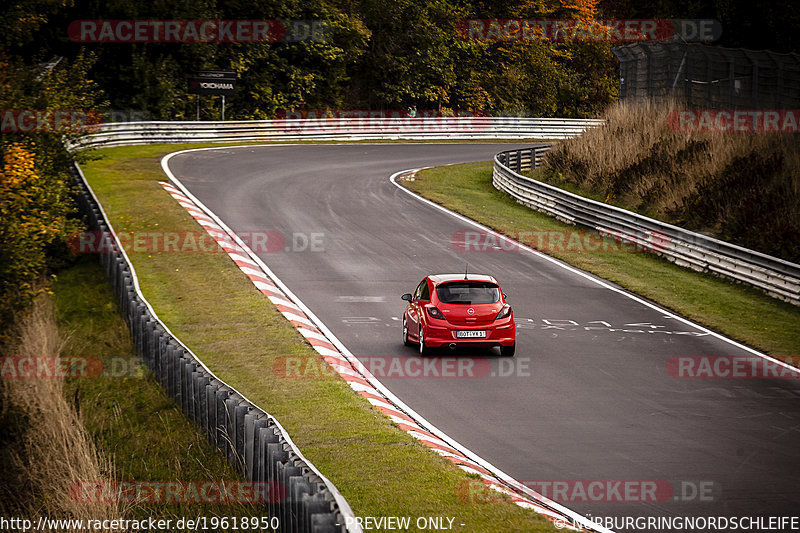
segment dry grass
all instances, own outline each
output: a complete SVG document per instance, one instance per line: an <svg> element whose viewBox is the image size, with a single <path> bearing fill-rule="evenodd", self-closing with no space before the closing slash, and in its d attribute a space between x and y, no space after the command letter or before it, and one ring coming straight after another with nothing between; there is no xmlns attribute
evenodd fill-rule
<svg viewBox="0 0 800 533"><path fill-rule="evenodd" d="M113 479L113 464L99 453L83 426L80 416L65 398L63 378L7 378L0 381L1 417L5 432L4 439L2 486L0 490L0 515L26 517L35 521L38 516L92 520L115 519L123 516L124 510L116 503L79 503L70 498L70 486L79 481L100 481ZM52 300L44 293L36 298L28 313L18 318L15 339L6 355L21 357L58 357L65 343L57 327Z"/></svg>
<svg viewBox="0 0 800 533"><path fill-rule="evenodd" d="M793 261L800 261L800 208L800 140L797 135L730 132L703 133L674 131L670 126L666 117L683 107L674 102L655 103L645 101L634 104L617 104L606 111L607 126L591 130L580 137L563 142L546 158L544 172L538 177L554 184L588 193L598 199Z"/></svg>

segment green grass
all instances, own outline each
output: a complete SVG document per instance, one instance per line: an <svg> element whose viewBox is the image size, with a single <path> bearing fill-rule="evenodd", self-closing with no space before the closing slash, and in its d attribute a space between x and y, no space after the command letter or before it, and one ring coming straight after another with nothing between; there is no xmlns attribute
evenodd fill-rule
<svg viewBox="0 0 800 533"><path fill-rule="evenodd" d="M358 516L453 516L460 531L555 531L545 518L506 501L488 501L463 497L464 484L475 480L405 433L337 377L283 378L272 369L277 358L294 355L323 360L225 254L130 253L146 297L174 333L189 346L216 374L283 423L300 449L340 490ZM157 184L165 178L160 167L160 158L167 153L200 145L157 145L106 149L93 153L94 160L84 163L83 170L117 231L201 231L200 225Z"/></svg>
<svg viewBox="0 0 800 533"><path fill-rule="evenodd" d="M569 252L562 249L547 253L577 267L607 279L720 333L777 357L797 362L800 355L800 337L796 334L800 323L800 308L774 299L755 289L710 275L681 268L653 254L646 253L594 252ZM509 195L494 188L491 182L492 163L486 162L434 168L419 172L413 181L401 181L404 187L511 237L524 232L557 232L577 229L517 203Z"/></svg>
<svg viewBox="0 0 800 533"><path fill-rule="evenodd" d="M60 331L69 335L63 356L100 358L107 373L102 377L67 380L65 392L79 410L86 428L100 450L114 462L117 481L240 481L244 479L188 420L135 355L127 327L118 312L111 288L95 257L84 257L75 264L59 272L53 289ZM127 509L126 518L130 519L195 517L200 516L259 516L268 514L267 506L255 504L217 504L195 503L169 504L138 503Z"/></svg>

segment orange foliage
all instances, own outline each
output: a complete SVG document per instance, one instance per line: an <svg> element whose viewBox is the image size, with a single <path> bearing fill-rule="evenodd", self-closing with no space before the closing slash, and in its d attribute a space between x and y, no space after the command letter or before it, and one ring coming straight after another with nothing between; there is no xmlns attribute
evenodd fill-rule
<svg viewBox="0 0 800 533"><path fill-rule="evenodd" d="M535 18L540 17L567 18L572 19L587 20L597 18L598 14L598 4L599 0L521 0L515 7L510 10L510 15L525 18L531 17Z"/></svg>
<svg viewBox="0 0 800 533"><path fill-rule="evenodd" d="M36 176L34 172L34 160L33 153L28 151L20 143L12 143L5 148L4 155L4 165L0 172L0 183L6 191L23 184L23 182L31 178L35 180Z"/></svg>
<svg viewBox="0 0 800 533"><path fill-rule="evenodd" d="M598 0L559 0L563 9L569 11L575 19L583 20L587 20L596 18L598 13Z"/></svg>
<svg viewBox="0 0 800 533"><path fill-rule="evenodd" d="M68 218L73 209L69 195L69 188L60 175L49 176L36 170L35 143L12 142L2 148L3 159L0 168L0 318L6 320L30 298L36 279L46 272L48 251L56 241L63 241L68 233L76 228L76 223Z"/></svg>

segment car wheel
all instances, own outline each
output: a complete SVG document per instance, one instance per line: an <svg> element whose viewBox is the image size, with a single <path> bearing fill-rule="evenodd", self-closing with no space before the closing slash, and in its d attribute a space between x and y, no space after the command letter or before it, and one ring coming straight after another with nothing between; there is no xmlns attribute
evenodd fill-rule
<svg viewBox="0 0 800 533"><path fill-rule="evenodd" d="M425 355L429 353L430 349L425 346L423 329L421 325L420 324L419 333L419 338L418 336L419 344L419 351L420 355Z"/></svg>
<svg viewBox="0 0 800 533"><path fill-rule="evenodd" d="M407 323L406 321L405 314L403 317L402 330L403 328L403 345L408 346L412 345L411 341L409 340Z"/></svg>
<svg viewBox="0 0 800 533"><path fill-rule="evenodd" d="M509 346L501 346L501 356L504 356L513 357L515 353L515 344L513 344Z"/></svg>

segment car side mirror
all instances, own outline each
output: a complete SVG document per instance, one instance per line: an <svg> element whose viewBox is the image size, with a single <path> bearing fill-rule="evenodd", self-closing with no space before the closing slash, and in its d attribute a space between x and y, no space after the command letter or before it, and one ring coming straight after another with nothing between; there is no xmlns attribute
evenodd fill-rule
<svg viewBox="0 0 800 533"><path fill-rule="evenodd" d="M401 299L407 301L412 301L412 295L409 293L407 293L402 295Z"/></svg>

